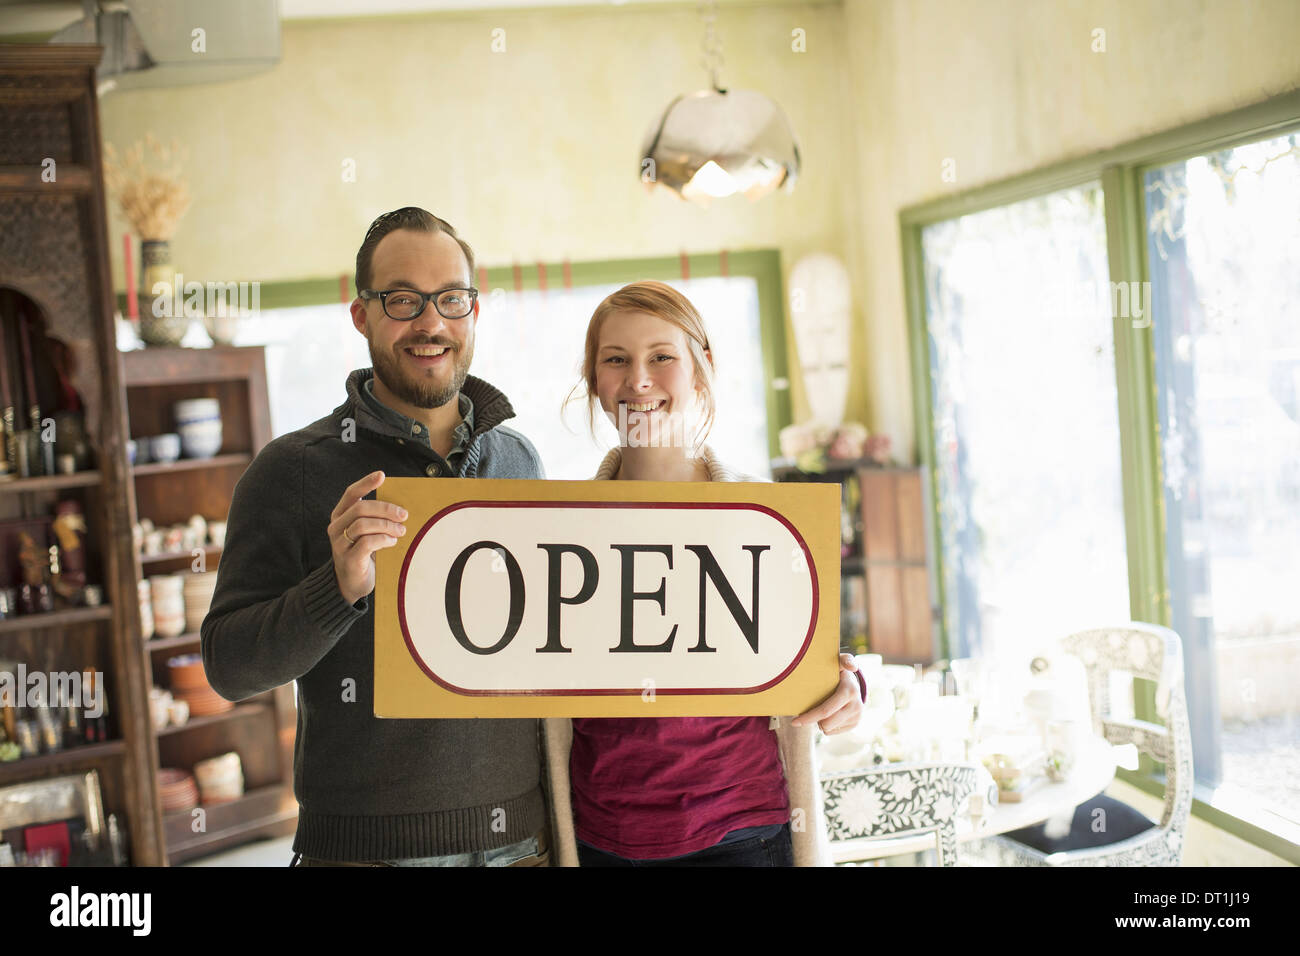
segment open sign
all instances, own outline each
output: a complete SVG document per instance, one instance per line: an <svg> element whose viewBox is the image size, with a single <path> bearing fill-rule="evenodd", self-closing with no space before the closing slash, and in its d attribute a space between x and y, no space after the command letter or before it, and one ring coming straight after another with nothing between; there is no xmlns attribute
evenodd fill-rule
<svg viewBox="0 0 1300 956"><path fill-rule="evenodd" d="M835 486L720 483L598 482L388 479L379 495L408 509L410 534L377 555L375 709L377 716L648 716L800 713L824 698L837 684L839 495Z"/></svg>

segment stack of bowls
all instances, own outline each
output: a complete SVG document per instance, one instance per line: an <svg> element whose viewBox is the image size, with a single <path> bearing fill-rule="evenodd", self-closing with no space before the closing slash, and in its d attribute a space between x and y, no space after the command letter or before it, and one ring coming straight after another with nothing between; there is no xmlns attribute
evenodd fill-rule
<svg viewBox="0 0 1300 956"><path fill-rule="evenodd" d="M209 610L216 582L217 572L213 572L194 573L185 576L183 591L185 610L185 630L190 633L198 633Z"/></svg>
<svg viewBox="0 0 1300 956"><path fill-rule="evenodd" d="M221 803L239 799L244 793L244 783L241 763L237 753L231 752L220 756L196 763L194 769L198 782L203 804Z"/></svg>
<svg viewBox="0 0 1300 956"><path fill-rule="evenodd" d="M182 577L178 574L153 576L148 579L150 583L155 634L160 637L174 637L184 633L186 624Z"/></svg>
<svg viewBox="0 0 1300 956"><path fill-rule="evenodd" d="M164 813L187 811L197 806L199 802L199 793L195 778L184 770L173 768L161 768L158 776L162 809Z"/></svg>
<svg viewBox="0 0 1300 956"><path fill-rule="evenodd" d="M215 692L207 681L201 657L198 653L171 658L168 662L171 690L175 699L187 702L191 717L201 717L224 713L233 708L233 703L223 698Z"/></svg>
<svg viewBox="0 0 1300 956"><path fill-rule="evenodd" d="M214 398L200 398L176 402L173 411L184 454L190 458L211 458L219 452L222 444L222 426L219 402Z"/></svg>

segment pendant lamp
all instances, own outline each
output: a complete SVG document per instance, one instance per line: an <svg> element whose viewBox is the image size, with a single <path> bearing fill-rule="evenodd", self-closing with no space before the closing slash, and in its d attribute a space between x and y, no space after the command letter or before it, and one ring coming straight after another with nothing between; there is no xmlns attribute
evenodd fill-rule
<svg viewBox="0 0 1300 956"><path fill-rule="evenodd" d="M742 193L752 202L782 186L791 191L800 169L799 149L782 108L764 94L751 90L728 90L720 87L718 75L723 61L720 41L715 33L716 0L701 4L701 15L705 22L704 65L711 78L711 88L676 97L650 128L641 152L641 179L649 191L661 186L685 199L707 207L712 200Z"/></svg>

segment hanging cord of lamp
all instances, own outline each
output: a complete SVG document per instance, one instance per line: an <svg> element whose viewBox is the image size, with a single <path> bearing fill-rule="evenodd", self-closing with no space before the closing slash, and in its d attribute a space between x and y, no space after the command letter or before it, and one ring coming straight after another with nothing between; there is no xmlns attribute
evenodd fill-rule
<svg viewBox="0 0 1300 956"><path fill-rule="evenodd" d="M710 77L712 89L724 95L727 91L720 86L719 75L722 67L725 63L721 39L715 28L717 17L717 0L703 0L698 6L698 12L705 26L705 33L702 45L704 54L702 64Z"/></svg>

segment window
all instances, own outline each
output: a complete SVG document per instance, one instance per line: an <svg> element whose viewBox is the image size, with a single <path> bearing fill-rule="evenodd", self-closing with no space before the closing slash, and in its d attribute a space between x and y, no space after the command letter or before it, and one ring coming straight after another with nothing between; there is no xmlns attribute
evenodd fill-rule
<svg viewBox="0 0 1300 956"><path fill-rule="evenodd" d="M1290 135L1209 153L1147 171L1144 177L1153 304L1152 315L1164 466L1168 569L1174 628L1194 650L1189 659L1189 694L1200 703L1193 713L1197 778L1244 789L1287 818L1300 824L1300 733L1295 694L1300 671L1300 309L1300 136Z"/></svg>
<svg viewBox="0 0 1300 956"><path fill-rule="evenodd" d="M1096 183L929 225L922 230L942 550L944 607L952 656L979 654L1000 662L1029 658L1045 636L1068 633L1103 619L1127 620L1128 601L1115 376L1109 310L1097 297L1077 293L1106 285L1107 269L1101 190Z"/></svg>
<svg viewBox="0 0 1300 956"><path fill-rule="evenodd" d="M1196 812L1281 855L1300 862L1300 722L1295 691L1300 674L1300 332L1300 95L1293 95L902 213L916 415L923 463L932 470L943 636L948 655L1018 653L1034 629L1060 637L1085 617L1095 624L1123 617L1169 625L1182 637L1197 784ZM1136 717L1158 721L1147 685L1135 695Z"/></svg>

